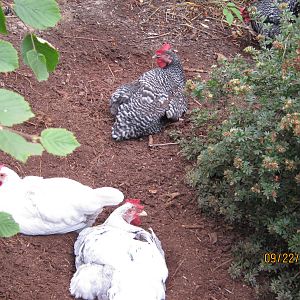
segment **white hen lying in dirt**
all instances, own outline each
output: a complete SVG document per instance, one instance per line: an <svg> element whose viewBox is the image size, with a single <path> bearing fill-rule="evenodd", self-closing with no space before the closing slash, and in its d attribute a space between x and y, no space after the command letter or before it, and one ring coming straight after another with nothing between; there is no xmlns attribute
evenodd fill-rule
<svg viewBox="0 0 300 300"><path fill-rule="evenodd" d="M20 227L21 232L25 234L32 235L60 234L79 230L92 225L104 206L117 205L123 201L124 197L123 193L117 189L110 187L105 187L93 189L74 180L66 178L45 178L34 176L28 176L21 179L17 173L7 167L0 165L0 210L11 214Z"/></svg>
<svg viewBox="0 0 300 300"><path fill-rule="evenodd" d="M76 266L77 270L71 281L70 288L71 294L77 298L105 300L165 300L165 282L168 276L168 272L161 244L151 228L149 232L132 224L138 225L140 222L139 216L144 215L143 206L139 204L139 200L135 199L129 199L126 203L115 210L103 224L98 226L87 228L80 233L75 244L74 249L76 257Z"/></svg>

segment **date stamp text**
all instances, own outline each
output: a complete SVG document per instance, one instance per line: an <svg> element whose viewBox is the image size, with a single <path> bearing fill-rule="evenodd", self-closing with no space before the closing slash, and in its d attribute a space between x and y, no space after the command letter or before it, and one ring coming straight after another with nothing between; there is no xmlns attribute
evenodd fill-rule
<svg viewBox="0 0 300 300"><path fill-rule="evenodd" d="M299 263L299 253L274 253L270 252L264 254L264 262L270 264L280 263L287 264L295 264Z"/></svg>

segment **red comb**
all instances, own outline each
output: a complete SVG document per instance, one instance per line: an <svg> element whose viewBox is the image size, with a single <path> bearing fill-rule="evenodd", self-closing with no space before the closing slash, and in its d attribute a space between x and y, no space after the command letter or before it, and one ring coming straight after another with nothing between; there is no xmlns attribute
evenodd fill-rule
<svg viewBox="0 0 300 300"><path fill-rule="evenodd" d="M133 204L136 208L142 211L144 208L144 207L140 202L142 201L139 199L127 199L126 198L125 203L129 203Z"/></svg>
<svg viewBox="0 0 300 300"><path fill-rule="evenodd" d="M166 51L171 49L171 45L167 43L164 43L160 50L165 51Z"/></svg>
<svg viewBox="0 0 300 300"><path fill-rule="evenodd" d="M141 200L139 199L134 199L128 198L130 199L126 199L125 202L127 203L136 204L140 204Z"/></svg>
<svg viewBox="0 0 300 300"><path fill-rule="evenodd" d="M171 45L167 43L164 43L162 47L156 51L156 54L160 54L171 49Z"/></svg>

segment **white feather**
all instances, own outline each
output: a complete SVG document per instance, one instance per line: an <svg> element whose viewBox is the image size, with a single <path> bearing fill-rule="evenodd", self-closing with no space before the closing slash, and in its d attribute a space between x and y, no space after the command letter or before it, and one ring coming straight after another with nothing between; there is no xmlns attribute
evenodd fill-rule
<svg viewBox="0 0 300 300"><path fill-rule="evenodd" d="M106 294L107 293L101 294L101 291L107 291L110 287L113 270L110 266L106 265L106 266L94 264L83 264L78 268L76 272L72 278L70 285L70 290L71 294L77 298L81 298L85 299L92 300L96 298L103 300L109 300Z"/></svg>
<svg viewBox="0 0 300 300"><path fill-rule="evenodd" d="M41 235L63 233L79 230L92 225L104 206L117 205L123 201L124 197L123 193L117 189L110 187L105 187L93 189L74 180L66 178L45 178L34 176L29 176L22 179L13 171L6 167L1 167L0 172L6 176L0 186L0 211L4 211L11 214L16 222L20 225L21 232L30 235Z"/></svg>
<svg viewBox="0 0 300 300"><path fill-rule="evenodd" d="M122 217L125 212L134 206L130 203L126 203L114 211L109 217L104 224L86 229L80 233L74 246L74 250L76 257L76 264L77 270L71 282L71 292L76 298L78 294L84 299L94 299L92 298L85 298L82 294L87 293L86 286L92 286L90 293L94 295L106 295L107 298L99 298L97 299L118 300L161 300L165 299L165 283L168 273L163 251L160 242L152 230L149 232L141 228L128 224ZM84 267L85 271L91 268L89 275L91 280L82 288L79 283L75 283L76 273ZM93 271L94 265L99 265L99 273L101 268L108 267L112 270L111 280L108 288L108 283L101 283L104 277L103 273L97 274ZM97 285L97 292L93 289ZM97 283L92 284L96 279Z"/></svg>

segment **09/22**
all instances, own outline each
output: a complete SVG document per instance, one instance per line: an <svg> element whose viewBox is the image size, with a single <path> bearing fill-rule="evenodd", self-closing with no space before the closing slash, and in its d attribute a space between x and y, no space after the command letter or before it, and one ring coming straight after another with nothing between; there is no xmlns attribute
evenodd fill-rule
<svg viewBox="0 0 300 300"><path fill-rule="evenodd" d="M288 264L292 264L299 263L299 254L297 253L274 253L270 252L264 254L264 262L270 264L281 263Z"/></svg>

